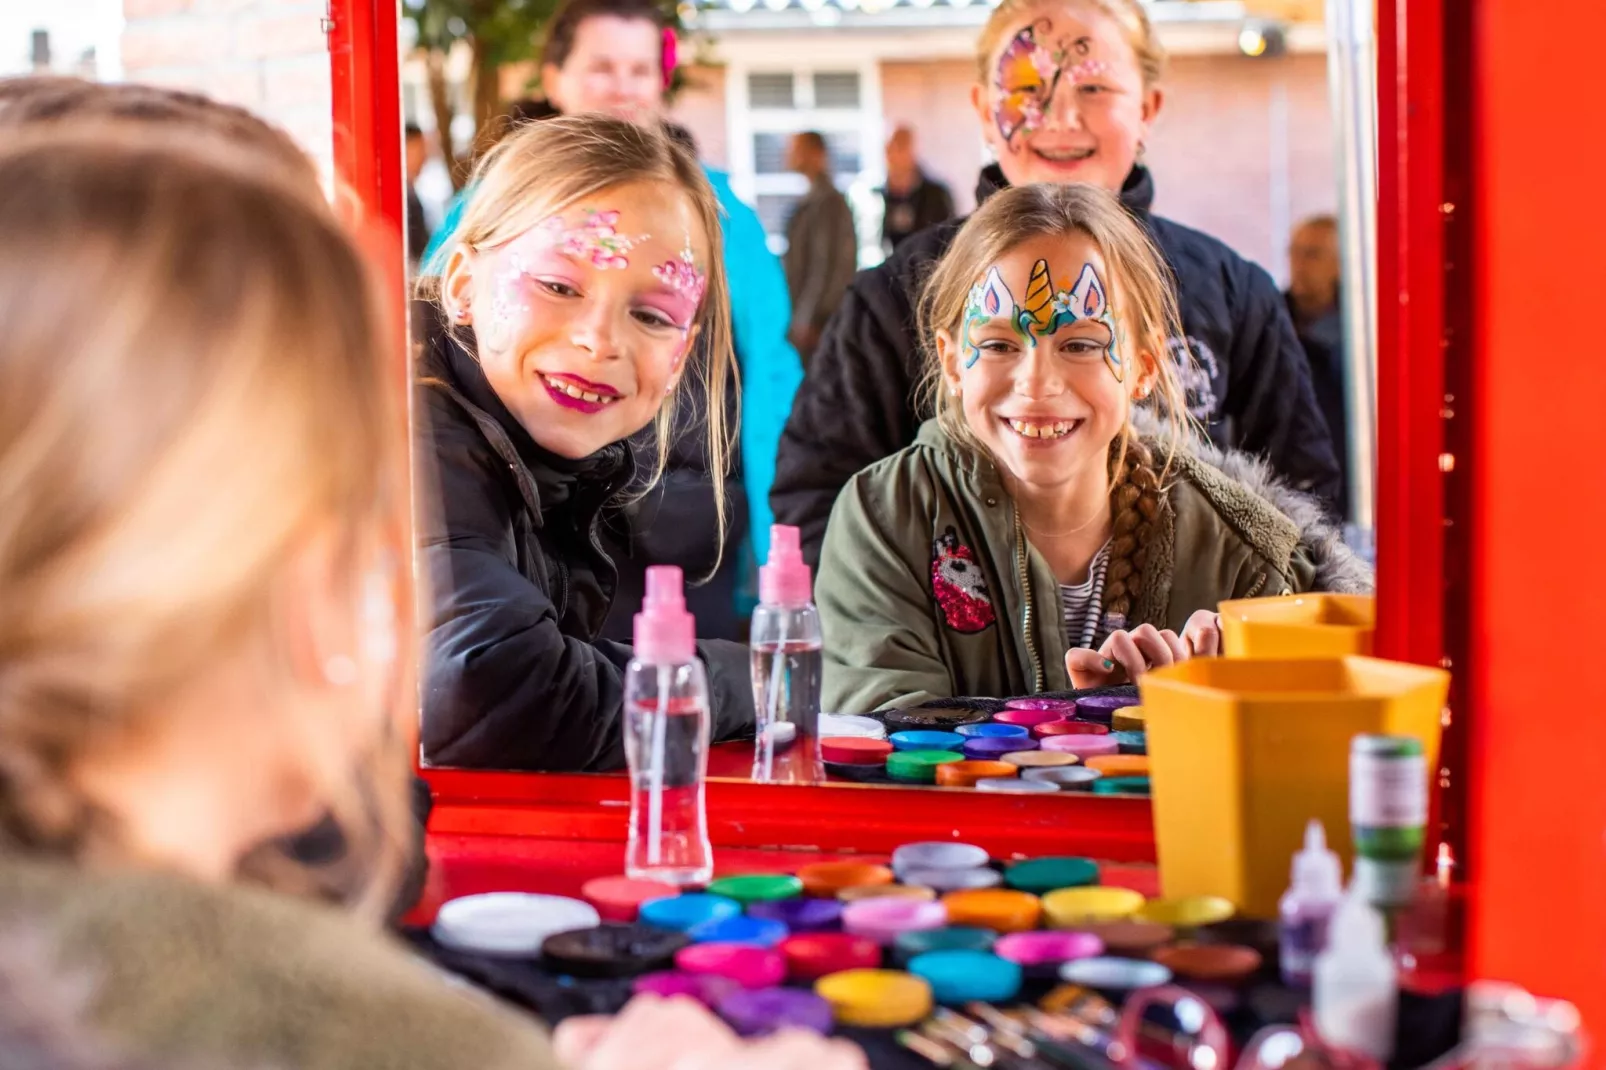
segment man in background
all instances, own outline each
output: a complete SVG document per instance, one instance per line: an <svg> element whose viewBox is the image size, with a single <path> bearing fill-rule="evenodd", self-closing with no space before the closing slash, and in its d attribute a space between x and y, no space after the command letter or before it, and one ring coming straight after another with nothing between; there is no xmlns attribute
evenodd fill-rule
<svg viewBox="0 0 1606 1070"><path fill-rule="evenodd" d="M927 176L919 166L915 150L913 129L901 125L893 133L886 146L887 181L882 191L885 207L883 218L883 250L889 254L907 238L920 231L953 218L955 213L951 193L945 185Z"/></svg>
<svg viewBox="0 0 1606 1070"><path fill-rule="evenodd" d="M409 270L409 275L415 275L429 245L431 235L422 203L414 186L428 159L428 145L424 132L417 124L407 123L404 132L404 161L406 180L406 242Z"/></svg>
<svg viewBox="0 0 1606 1070"><path fill-rule="evenodd" d="M1333 215L1312 216L1295 227L1290 244L1290 287L1284 296L1297 334L1309 360L1317 402L1330 429L1343 478L1344 491L1339 504L1341 515L1348 516L1349 461L1344 338L1340 301L1341 272L1338 223Z"/></svg>
<svg viewBox="0 0 1606 1070"><path fill-rule="evenodd" d="M790 336L806 367L822 331L852 281L857 268L857 240L852 212L844 195L834 186L827 143L819 132L807 131L796 134L790 141L788 167L808 179L811 187L795 205L787 226L787 249L783 259L792 305Z"/></svg>

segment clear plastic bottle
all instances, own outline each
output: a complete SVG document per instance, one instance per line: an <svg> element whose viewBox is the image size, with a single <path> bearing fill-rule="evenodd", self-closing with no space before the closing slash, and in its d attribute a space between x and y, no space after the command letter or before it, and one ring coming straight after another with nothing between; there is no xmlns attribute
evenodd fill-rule
<svg viewBox="0 0 1606 1070"><path fill-rule="evenodd" d="M1324 1042L1386 1062L1394 1050L1398 997L1398 978L1395 960L1387 945L1383 917L1366 900L1361 890L1352 886L1331 919L1327 947L1317 956L1313 978L1312 1000L1315 1029Z"/></svg>
<svg viewBox="0 0 1606 1070"><path fill-rule="evenodd" d="M1330 920L1343 898L1342 865L1337 855L1327 847L1322 822L1313 819L1307 826L1304 849L1293 856L1291 885L1279 902L1279 938L1281 971L1284 982L1291 987L1304 988L1310 986L1316 957L1325 948Z"/></svg>
<svg viewBox="0 0 1606 1070"><path fill-rule="evenodd" d="M818 613L812 602L811 572L802 557L800 531L796 528L777 524L771 530L769 563L760 570L760 602L753 615L750 639L752 674L756 716L756 738L752 780L769 783L819 783L823 778L818 737L823 665L823 639Z"/></svg>
<svg viewBox="0 0 1606 1070"><path fill-rule="evenodd" d="M707 882L713 872L712 849L707 830L705 790L711 723L707 675L696 655L694 618L685 608L682 571L674 566L647 569L644 605L634 621L635 657L628 666L625 680L624 739L631 783L631 809L625 869L630 878L657 880L681 886Z"/></svg>

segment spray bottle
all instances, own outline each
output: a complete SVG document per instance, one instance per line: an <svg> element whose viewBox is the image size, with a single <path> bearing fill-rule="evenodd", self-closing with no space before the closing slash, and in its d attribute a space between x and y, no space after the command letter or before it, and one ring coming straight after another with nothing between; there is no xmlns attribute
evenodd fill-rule
<svg viewBox="0 0 1606 1070"><path fill-rule="evenodd" d="M1289 987L1304 988L1310 986L1316 957L1326 946L1330 920L1343 898L1342 869L1339 857L1326 846L1324 829L1320 821L1312 819L1307 826L1304 848L1293 856L1291 885L1279 901L1279 938L1281 974Z"/></svg>
<svg viewBox="0 0 1606 1070"><path fill-rule="evenodd" d="M753 689L756 713L756 738L752 780L769 783L819 783L823 778L818 739L823 664L821 623L812 599L811 573L802 556L800 530L778 524L771 529L769 563L760 569L760 602L753 614L750 641Z"/></svg>
<svg viewBox="0 0 1606 1070"><path fill-rule="evenodd" d="M1315 1029L1324 1042L1387 1062L1394 1049L1398 998L1396 962L1386 943L1384 919L1367 901L1362 890L1352 887L1332 917L1326 948L1316 957L1312 996Z"/></svg>
<svg viewBox="0 0 1606 1070"><path fill-rule="evenodd" d="M712 726L706 673L696 654L694 619L685 606L682 570L670 566L648 568L643 609L634 619L634 657L627 668L625 682L624 741L631 782L631 806L625 870L630 878L656 880L680 886L705 883L713 874L712 851L707 828L705 800L706 766Z"/></svg>

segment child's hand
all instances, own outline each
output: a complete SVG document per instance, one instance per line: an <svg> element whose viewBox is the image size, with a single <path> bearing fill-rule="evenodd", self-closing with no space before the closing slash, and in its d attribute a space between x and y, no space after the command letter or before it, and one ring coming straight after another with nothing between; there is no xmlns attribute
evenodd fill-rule
<svg viewBox="0 0 1606 1070"><path fill-rule="evenodd" d="M1085 649L1073 649L1066 654L1066 667L1074 689L1098 688L1136 682L1146 671L1189 660L1191 653L1188 644L1173 631L1156 629L1151 624L1142 624L1137 629L1116 631L1109 636L1099 651Z"/></svg>
<svg viewBox="0 0 1606 1070"><path fill-rule="evenodd" d="M617 1016L572 1018L558 1025L552 1042L559 1062L569 1070L867 1070L864 1054L855 1044L790 1029L761 1040L743 1041L707 1009L685 997L666 999L638 995Z"/></svg>
<svg viewBox="0 0 1606 1070"><path fill-rule="evenodd" d="M1185 626L1182 636L1194 657L1216 657L1222 653L1222 639L1219 613L1208 610L1200 610L1191 615Z"/></svg>

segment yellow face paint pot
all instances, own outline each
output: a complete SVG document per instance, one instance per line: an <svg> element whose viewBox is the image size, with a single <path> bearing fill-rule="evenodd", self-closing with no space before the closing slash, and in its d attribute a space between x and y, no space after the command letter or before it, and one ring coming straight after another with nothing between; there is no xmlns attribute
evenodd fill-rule
<svg viewBox="0 0 1606 1070"><path fill-rule="evenodd" d="M1041 902L1037 896L1021 891L998 889L979 889L952 892L942 898L948 910L949 924L953 926L971 926L989 929L1000 933L1027 931L1036 928L1042 913Z"/></svg>
<svg viewBox="0 0 1606 1070"><path fill-rule="evenodd" d="M1010 752L1002 756L1002 761L1022 769L1057 767L1077 764L1080 760L1075 754L1038 750Z"/></svg>
<svg viewBox="0 0 1606 1070"><path fill-rule="evenodd" d="M1191 929L1224 921L1236 914L1236 907L1228 900L1218 896L1193 896L1173 899L1157 899L1148 901L1134 915L1135 920L1156 923L1178 929Z"/></svg>
<svg viewBox="0 0 1606 1070"><path fill-rule="evenodd" d="M936 892L928 887L888 884L870 884L844 888L837 892L837 898L844 902L853 902L867 898L890 897L929 901L936 900Z"/></svg>
<svg viewBox="0 0 1606 1070"><path fill-rule="evenodd" d="M1120 777L1149 777L1149 760L1146 755L1130 754L1120 754L1094 757L1089 758L1084 762L1087 767L1098 771L1105 777L1111 778Z"/></svg>
<svg viewBox="0 0 1606 1070"><path fill-rule="evenodd" d="M1046 926L1053 928L1073 928L1088 923L1128 919L1145 904L1145 897L1136 891L1118 887L1090 886L1059 889L1046 894L1042 899L1042 907Z"/></svg>
<svg viewBox="0 0 1606 1070"><path fill-rule="evenodd" d="M815 985L815 993L828 1002L838 1023L847 1026L870 1028L893 1028L911 1025L926 1017L932 1011L932 992L927 982L910 974L897 971L872 969L854 969L822 977Z"/></svg>
<svg viewBox="0 0 1606 1070"><path fill-rule="evenodd" d="M1112 731L1146 731L1146 716L1143 706L1132 706L1115 711L1112 717Z"/></svg>

